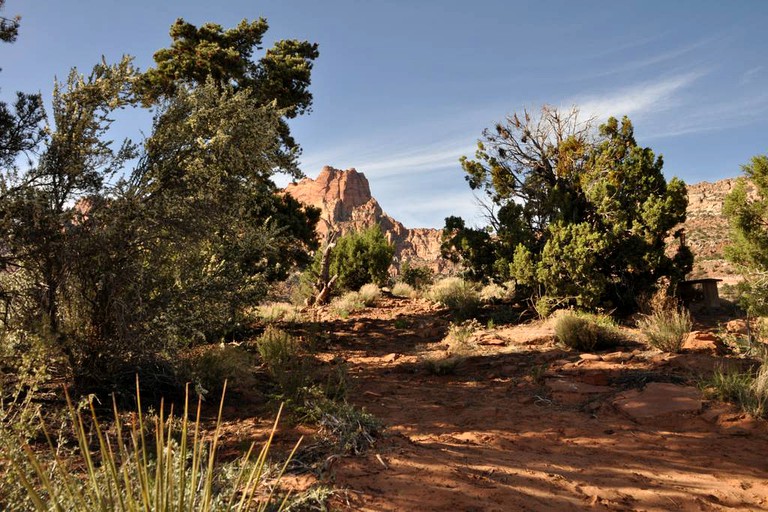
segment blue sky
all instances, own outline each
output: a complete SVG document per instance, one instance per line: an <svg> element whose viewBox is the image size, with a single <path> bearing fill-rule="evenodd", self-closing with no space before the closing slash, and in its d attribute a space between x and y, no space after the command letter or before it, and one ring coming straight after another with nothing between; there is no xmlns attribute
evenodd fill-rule
<svg viewBox="0 0 768 512"><path fill-rule="evenodd" d="M320 43L320 55L313 74L314 113L292 122L293 133L304 149L302 169L313 178L325 164L340 168L354 167L368 176L372 190L386 212L409 226L441 227L445 216L457 213L479 223L478 211L457 160L462 155L471 155L482 129L525 107L534 110L544 103L565 107L577 104L585 114L627 116L634 122L638 142L664 155L666 176L678 176L690 183L736 176L751 156L768 151L768 1L554 1L348 0L236 0L216 2L196 0L77 0L7 0L4 16L22 14L22 27L18 43L0 45L0 96L7 100L14 91L40 91L49 99L54 77L65 78L72 65L86 71L104 55L110 62L130 53L143 70L151 65L153 52L170 44L168 28L178 16L198 25L211 20L229 28L244 18L267 17L270 27L265 44L284 38L298 38ZM120 132L137 139L151 127L148 114L128 111L118 118Z"/></svg>

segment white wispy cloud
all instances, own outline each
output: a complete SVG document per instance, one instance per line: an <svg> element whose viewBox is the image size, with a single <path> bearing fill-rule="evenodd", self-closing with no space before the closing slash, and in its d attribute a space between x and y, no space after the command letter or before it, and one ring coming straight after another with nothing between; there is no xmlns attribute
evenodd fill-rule
<svg viewBox="0 0 768 512"><path fill-rule="evenodd" d="M764 70L764 66L760 65L752 68L744 72L741 77L740 82L743 86L744 85L751 83L755 80L756 76L760 74Z"/></svg>
<svg viewBox="0 0 768 512"><path fill-rule="evenodd" d="M565 103L579 105L581 113L602 119L611 116L633 115L637 117L671 108L677 101L676 95L706 73L700 72L691 72L654 81L649 81L621 88L601 95L593 94L578 96Z"/></svg>

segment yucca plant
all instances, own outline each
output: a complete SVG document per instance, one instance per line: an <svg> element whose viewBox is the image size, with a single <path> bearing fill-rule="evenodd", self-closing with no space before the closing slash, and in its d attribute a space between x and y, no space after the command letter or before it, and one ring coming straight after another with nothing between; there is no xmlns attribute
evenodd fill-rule
<svg viewBox="0 0 768 512"><path fill-rule="evenodd" d="M209 439L201 430L201 403L199 399L194 422L189 421L189 387L186 395L183 418L174 418L172 409L166 418L161 401L159 414L153 418L154 437L149 439L147 419L142 412L137 382L137 411L125 436L119 412L114 402L114 434L108 434L98 421L93 401L89 401L90 423L86 420L67 395L68 408L78 446L77 457L63 458L46 431L50 452L49 456L41 456L24 443L10 458L11 470L28 497L28 504L17 505L17 510L53 511L190 512L283 510L288 502L288 494L281 499L275 494L277 485L266 486L267 456L274 437L282 408L278 414L269 437L254 462L255 442L230 473L217 463L217 450L219 446L224 392L220 403L214 433ZM299 445L300 439L275 478L279 481Z"/></svg>

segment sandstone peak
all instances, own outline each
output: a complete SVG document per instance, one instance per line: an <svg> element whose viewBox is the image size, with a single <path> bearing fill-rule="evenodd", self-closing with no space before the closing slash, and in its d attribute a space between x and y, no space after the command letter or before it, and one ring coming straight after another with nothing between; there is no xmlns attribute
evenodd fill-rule
<svg viewBox="0 0 768 512"><path fill-rule="evenodd" d="M365 175L354 168L342 170L325 165L315 179L305 178L286 187L285 192L301 202L321 209L321 218L317 227L318 234L322 240L329 231L339 231L343 234L352 231L358 231L378 224L389 241L395 245L395 256L398 261L411 260L428 265L440 272L449 263L440 256L441 231L427 228L410 229L386 214L371 193L369 183Z"/></svg>

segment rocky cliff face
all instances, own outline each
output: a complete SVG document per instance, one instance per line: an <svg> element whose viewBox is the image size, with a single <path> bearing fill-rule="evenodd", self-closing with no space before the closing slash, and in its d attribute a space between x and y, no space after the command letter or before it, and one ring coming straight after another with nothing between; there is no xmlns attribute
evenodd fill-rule
<svg viewBox="0 0 768 512"><path fill-rule="evenodd" d="M316 179L305 178L299 182L287 186L284 191L302 203L319 208L321 212L321 218L316 229L321 239L330 231L337 230L343 234L352 231L358 231L378 224L390 242L395 245L395 256L399 262L407 260L422 265L427 265L437 272L441 272L450 267L450 263L440 256L440 246L441 230L422 228L410 229L386 214L376 200L372 197L369 184L364 174L353 169L341 170L325 166Z"/></svg>
<svg viewBox="0 0 768 512"><path fill-rule="evenodd" d="M737 180L733 178L729 178L712 183L704 182L688 185L688 198L687 219L684 226L686 231L686 242L691 248L696 258L692 274L693 278L706 277L719 278L731 283L740 280L738 272L724 257L724 248L730 241L728 222L722 212L725 197L733 190ZM749 193L755 195L756 189L750 184Z"/></svg>

